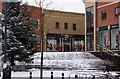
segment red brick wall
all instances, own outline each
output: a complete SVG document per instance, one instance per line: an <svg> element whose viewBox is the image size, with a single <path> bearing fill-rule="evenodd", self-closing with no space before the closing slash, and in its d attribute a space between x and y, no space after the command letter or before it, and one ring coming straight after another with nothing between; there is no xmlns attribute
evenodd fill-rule
<svg viewBox="0 0 120 79"><path fill-rule="evenodd" d="M117 24L118 22L118 18L119 17L115 16L115 8L119 6L119 3L117 3L103 7L99 8L101 6L99 5L108 4L106 3L99 3L98 10L98 27L103 26L114 24ZM102 20L102 17L101 12L103 11L106 10L107 12L107 18L104 20Z"/></svg>
<svg viewBox="0 0 120 79"><path fill-rule="evenodd" d="M112 2L98 2L98 6L104 5Z"/></svg>
<svg viewBox="0 0 120 79"><path fill-rule="evenodd" d="M30 10L32 10L31 16L32 18L36 18L40 20L38 21L42 21L41 23L43 23L43 18L41 15L41 13L42 9L37 7L32 6L28 6L26 7ZM34 30L34 32L36 35L40 35L43 28L42 29L39 22L39 24L38 29Z"/></svg>
<svg viewBox="0 0 120 79"><path fill-rule="evenodd" d="M2 2L0 2L0 9L2 9Z"/></svg>

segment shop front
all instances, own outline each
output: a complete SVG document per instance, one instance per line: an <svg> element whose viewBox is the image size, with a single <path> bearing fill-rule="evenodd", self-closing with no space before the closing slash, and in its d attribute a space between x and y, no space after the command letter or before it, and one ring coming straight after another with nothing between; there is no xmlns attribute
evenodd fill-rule
<svg viewBox="0 0 120 79"><path fill-rule="evenodd" d="M100 40L99 44L103 47L107 47L108 45L108 26L101 26L103 27L99 27Z"/></svg>
<svg viewBox="0 0 120 79"><path fill-rule="evenodd" d="M119 25L117 24L113 24L115 25L110 25L110 29L108 29L108 26L105 26L99 27L100 40L99 44L103 47L107 47L107 49L109 44L110 46L110 50L119 50L120 48L119 41L120 43L119 38L120 40L119 35ZM109 34L109 32L110 32L110 33Z"/></svg>
<svg viewBox="0 0 120 79"><path fill-rule="evenodd" d="M120 49L119 40L119 25L117 24L113 24L115 25L111 25L110 32L110 37L111 35L110 39L111 43L110 49L113 50L119 50Z"/></svg>
<svg viewBox="0 0 120 79"><path fill-rule="evenodd" d="M78 51L82 51L83 49L82 48L84 44L83 45L84 36L82 35L72 35L58 34L54 34L48 33L46 37L46 51L54 51L65 52Z"/></svg>

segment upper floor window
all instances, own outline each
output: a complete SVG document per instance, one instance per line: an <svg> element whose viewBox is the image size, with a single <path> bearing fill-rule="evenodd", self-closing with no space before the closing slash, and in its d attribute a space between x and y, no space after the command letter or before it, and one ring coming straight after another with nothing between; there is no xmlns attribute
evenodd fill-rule
<svg viewBox="0 0 120 79"><path fill-rule="evenodd" d="M64 23L64 29L66 29L67 31L68 27L68 23Z"/></svg>
<svg viewBox="0 0 120 79"><path fill-rule="evenodd" d="M76 30L76 24L73 24L73 30Z"/></svg>
<svg viewBox="0 0 120 79"><path fill-rule="evenodd" d="M102 20L105 20L107 15L106 10L104 11L102 11Z"/></svg>
<svg viewBox="0 0 120 79"><path fill-rule="evenodd" d="M115 10L115 16L118 16L118 14L120 11L120 7L116 7Z"/></svg>
<svg viewBox="0 0 120 79"><path fill-rule="evenodd" d="M56 22L56 29L59 29L60 25L59 27L59 22Z"/></svg>
<svg viewBox="0 0 120 79"><path fill-rule="evenodd" d="M92 5L91 7L87 7L86 10L86 23L87 27L94 27L94 7Z"/></svg>

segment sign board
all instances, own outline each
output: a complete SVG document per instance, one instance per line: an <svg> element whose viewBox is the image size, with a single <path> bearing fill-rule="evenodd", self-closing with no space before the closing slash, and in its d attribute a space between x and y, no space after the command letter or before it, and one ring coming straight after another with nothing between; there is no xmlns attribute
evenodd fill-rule
<svg viewBox="0 0 120 79"><path fill-rule="evenodd" d="M33 38L35 39L33 40L38 42L39 40L39 42L42 41L42 37L40 36L36 36Z"/></svg>
<svg viewBox="0 0 120 79"><path fill-rule="evenodd" d="M40 51L41 49L41 43L39 42L37 42L36 47L37 51Z"/></svg>

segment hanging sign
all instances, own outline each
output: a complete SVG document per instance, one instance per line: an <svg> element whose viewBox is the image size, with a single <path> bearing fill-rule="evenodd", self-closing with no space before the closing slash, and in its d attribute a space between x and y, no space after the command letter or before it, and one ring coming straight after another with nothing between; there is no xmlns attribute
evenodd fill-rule
<svg viewBox="0 0 120 79"><path fill-rule="evenodd" d="M41 43L39 42L37 42L36 47L37 51L40 51L41 49Z"/></svg>

